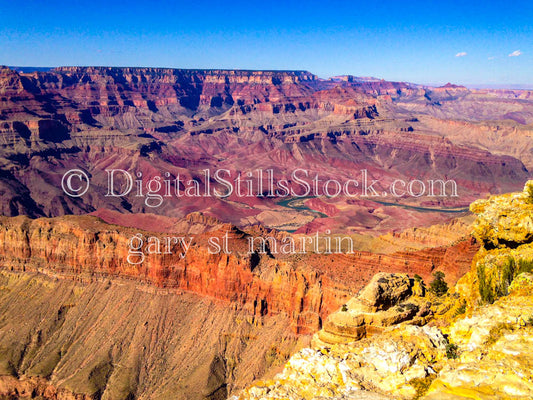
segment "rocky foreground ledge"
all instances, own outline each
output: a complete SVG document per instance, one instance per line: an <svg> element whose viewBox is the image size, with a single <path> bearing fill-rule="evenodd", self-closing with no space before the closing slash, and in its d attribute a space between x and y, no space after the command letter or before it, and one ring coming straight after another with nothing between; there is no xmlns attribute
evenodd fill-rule
<svg viewBox="0 0 533 400"><path fill-rule="evenodd" d="M489 399L533 399L533 181L528 181L523 192L496 196L473 203L470 209L478 215L473 234L483 245L474 259L471 270L443 297L426 292L423 282L401 274L379 274L359 294L326 320L323 328L314 338L312 347L303 349L290 358L283 371L272 380L258 382L232 399L422 399L430 400Z"/></svg>

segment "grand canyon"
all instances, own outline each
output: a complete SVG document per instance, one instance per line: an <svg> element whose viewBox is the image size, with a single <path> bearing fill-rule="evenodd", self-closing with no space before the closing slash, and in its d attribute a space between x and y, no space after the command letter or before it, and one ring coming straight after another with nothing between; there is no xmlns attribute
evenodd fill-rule
<svg viewBox="0 0 533 400"><path fill-rule="evenodd" d="M533 339L533 205L533 91L514 89L473 89L453 84L434 86L347 75L322 79L308 71L89 67L0 67L0 399L106 399L116 400L151 399L528 399L533 395L531 343ZM292 173L326 182L357 180L357 195L271 191L268 184L304 187ZM132 240L140 238L191 238L170 241L167 251L149 252L146 240L137 250L143 250L143 259L132 263ZM213 172L224 171L224 178L241 176L248 194L211 195L211 188L222 189ZM91 181L85 194L76 197L65 190L65 175L76 169ZM416 193L393 193L395 182L411 183ZM214 237L220 243L230 237L227 251L211 251ZM295 251L279 252L279 243L296 243ZM110 196L110 171L117 171L115 185ZM321 242L301 251L310 236ZM339 251L328 251L327 243L343 243ZM164 182L152 191L149 182ZM427 190L437 181L437 194ZM127 174L133 179L129 192Z"/></svg>

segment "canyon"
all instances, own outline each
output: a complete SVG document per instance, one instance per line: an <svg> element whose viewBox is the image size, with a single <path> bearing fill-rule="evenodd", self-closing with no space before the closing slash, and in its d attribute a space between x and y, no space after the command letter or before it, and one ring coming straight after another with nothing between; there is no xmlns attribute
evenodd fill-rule
<svg viewBox="0 0 533 400"><path fill-rule="evenodd" d="M448 294L426 291L422 280L402 274L377 274L362 291L329 317L322 330L316 334L310 347L302 349L287 362L283 371L271 379L261 380L230 399L234 400L257 399L391 399L461 400L466 399L529 399L533 392L531 369L533 358L530 350L533 339L532 254L533 225L531 221L533 208L533 181L529 181L522 192L512 193L474 202L470 209L478 216L473 225L473 235L483 244L474 258L471 268Z"/></svg>
<svg viewBox="0 0 533 400"><path fill-rule="evenodd" d="M439 87L350 76L323 79L307 71L272 71L110 67L63 67L44 69L0 68L0 399L97 400L169 399L358 398L460 398L461 393L475 393L483 378L470 371L477 357L497 379L509 378L509 364L505 364L504 377L496 371L504 353L523 351L530 338L530 276L504 266L509 256L523 263L531 258L531 210L526 183L533 168L533 92L525 90L476 90L450 84ZM358 180L358 190L376 181L375 186L357 195L269 194L269 181L278 188L298 184L293 171L305 171L310 180L319 175L321 182ZM398 182L455 182L458 195L393 195L391 188ZM214 188L222 189L213 172L246 179L263 170L266 179L243 184L253 195L206 196ZM86 193L76 198L64 192L64 174L76 168L91 180ZM109 196L109 170L117 170L117 192L128 186L124 173L132 174L132 191L122 196ZM440 298L432 293L430 283L442 271L450 291ZM143 238L183 237L158 252ZM511 359L525 376L530 361L527 355ZM498 324L509 324L492 344L485 337ZM458 345L459 361L452 361L446 356L450 343ZM514 381L512 390L530 393L528 383ZM229 237L228 251L210 251ZM295 251L281 252L282 243L295 243ZM456 380L459 368L467 368L466 381ZM158 198L168 191L187 195ZM521 345L512 346L513 335Z"/></svg>
<svg viewBox="0 0 533 400"><path fill-rule="evenodd" d="M454 85L432 88L409 83L341 77L324 80L306 71L250 71L91 67L62 67L47 71L19 72L4 67L0 71L0 139L2 148L0 164L3 215L55 216L88 213L103 209L135 214L148 212L172 218L181 218L194 211L200 211L241 227L260 224L267 227L300 232L325 231L384 234L395 229L437 224L449 220L448 209L465 209L471 201L489 194L515 190L525 183L532 165L530 141L533 106L527 91L477 91ZM165 174L196 183L202 192L208 184L204 170L225 169L234 176L258 170L272 170L274 182L288 178L297 167L326 180L346 181L354 176L354 171L367 171L369 180L377 180L376 192L389 191L389 198L371 196L351 198L344 196L324 197L320 200L330 210L326 219L310 211L288 209L279 203L280 198L265 196L242 197L234 194L225 198L195 197L170 198L158 207L148 207L144 199L131 195L120 197L107 197L107 169L119 169L141 174L146 181ZM390 196L390 185L397 180L455 180L459 196ZM91 190L82 197L68 197L61 188L62 174L74 168L83 170L91 179ZM415 206L406 213L395 204ZM419 211L416 206L428 207L435 212ZM522 139L507 141L509 133ZM305 204L317 204L311 198Z"/></svg>

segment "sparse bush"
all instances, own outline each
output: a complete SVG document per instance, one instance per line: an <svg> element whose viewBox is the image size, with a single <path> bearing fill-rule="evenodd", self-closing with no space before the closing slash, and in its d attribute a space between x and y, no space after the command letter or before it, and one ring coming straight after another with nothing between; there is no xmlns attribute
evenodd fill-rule
<svg viewBox="0 0 533 400"><path fill-rule="evenodd" d="M486 341L486 345L491 345L495 343L503 336L505 332L512 331L516 328L513 325L509 323L502 322L495 325L497 326L492 327L489 333L489 335Z"/></svg>
<svg viewBox="0 0 533 400"><path fill-rule="evenodd" d="M423 398L426 393L434 380L436 376L435 374L431 374L423 378L416 378L409 381L409 384L415 389L416 393L414 397L413 396L413 400L417 400Z"/></svg>
<svg viewBox="0 0 533 400"><path fill-rule="evenodd" d="M430 284L430 291L437 296L440 297L446 294L448 290L448 286L444 279L445 275L442 271L438 271L433 274L434 278L434 279Z"/></svg>
<svg viewBox="0 0 533 400"><path fill-rule="evenodd" d="M417 282L422 282L422 277L420 275L416 274L414 276L414 280Z"/></svg>
<svg viewBox="0 0 533 400"><path fill-rule="evenodd" d="M517 261L512 257L509 257L500 268L500 276L499 281L492 285L492 281L487 279L487 277L485 273L486 269L484 264L479 264L477 269L479 292L482 299L485 303L493 303L498 298L509 294L509 288L515 277L521 273L528 272L533 272L533 261L521 259Z"/></svg>
<svg viewBox="0 0 533 400"><path fill-rule="evenodd" d="M509 257L503 265L501 269L501 280L498 286L496 295L499 297L504 296L508 294L508 289L514 278L517 268L516 262L513 257Z"/></svg>
<svg viewBox="0 0 533 400"><path fill-rule="evenodd" d="M513 325L506 322L501 322L497 325L492 327L489 333L489 337L487 339L485 343L488 345L491 345L497 342L503 335L506 332L514 331L514 327Z"/></svg>
<svg viewBox="0 0 533 400"><path fill-rule="evenodd" d="M533 272L533 260L528 260L520 259L518 262L518 274L526 272L529 273Z"/></svg>
<svg viewBox="0 0 533 400"><path fill-rule="evenodd" d="M466 302L463 302L456 310L454 316L456 316L456 317L465 313L466 311Z"/></svg>
<svg viewBox="0 0 533 400"><path fill-rule="evenodd" d="M348 308L346 304L343 304L341 308L342 313L343 312L347 312L348 310Z"/></svg>
<svg viewBox="0 0 533 400"><path fill-rule="evenodd" d="M485 265L481 263L477 267L478 283L479 293L483 302L491 304L494 302L495 298L490 282L487 281L485 274Z"/></svg>
<svg viewBox="0 0 533 400"><path fill-rule="evenodd" d="M459 351L458 353L459 348L456 344L450 343L449 342L446 346L446 357L449 359L457 359L459 355Z"/></svg>

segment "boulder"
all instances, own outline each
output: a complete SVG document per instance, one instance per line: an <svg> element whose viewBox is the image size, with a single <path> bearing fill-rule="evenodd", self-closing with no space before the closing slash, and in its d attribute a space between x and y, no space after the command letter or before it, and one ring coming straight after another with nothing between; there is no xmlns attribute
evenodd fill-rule
<svg viewBox="0 0 533 400"><path fill-rule="evenodd" d="M367 306L369 311L374 312L388 309L393 306L398 304L412 294L413 283L406 274L377 273L369 283L352 302L356 302L361 305Z"/></svg>
<svg viewBox="0 0 533 400"><path fill-rule="evenodd" d="M411 320L417 315L422 316L419 312L423 306L420 301L413 298L413 288L417 286L417 293L423 293L422 284L410 278L405 274L377 273L367 286L355 297L349 300L341 309L327 317L322 328L313 338L313 345L317 347L330 344L343 343L348 343L376 333L380 333L386 327L398 324L405 321Z"/></svg>

